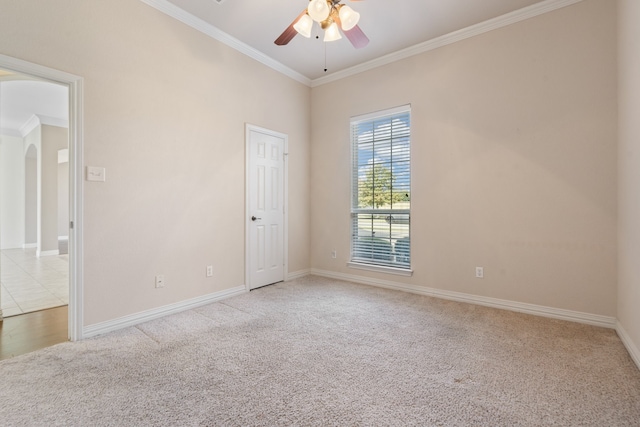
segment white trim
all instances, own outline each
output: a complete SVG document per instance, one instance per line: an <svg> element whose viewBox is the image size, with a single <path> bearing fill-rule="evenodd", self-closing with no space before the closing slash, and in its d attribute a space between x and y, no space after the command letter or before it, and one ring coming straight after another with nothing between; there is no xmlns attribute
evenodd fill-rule
<svg viewBox="0 0 640 427"><path fill-rule="evenodd" d="M69 229L69 277L70 281L69 298L69 320L68 324L70 340L74 341L83 339L82 333L84 318L83 314L84 288L83 270L84 264L83 239L83 187L84 183L83 176L83 139L84 121L83 112L84 106L83 95L84 79L78 78L69 82L69 154L70 196L70 209L69 222L74 225Z"/></svg>
<svg viewBox="0 0 640 427"><path fill-rule="evenodd" d="M388 266L370 264L357 262L353 261L349 261L346 265L350 268L356 269L376 272L396 275L409 277L413 275L413 270L409 269L405 269Z"/></svg>
<svg viewBox="0 0 640 427"><path fill-rule="evenodd" d="M69 139L70 161L69 167L70 183L70 221L74 223L74 228L70 230L69 251L69 291L68 328L69 338L73 341L82 339L83 311L83 240L82 236L83 218L82 212L83 200L82 160L83 150L83 78L75 75L0 54L0 67L21 74L64 85L69 88Z"/></svg>
<svg viewBox="0 0 640 427"><path fill-rule="evenodd" d="M55 256L59 255L59 250L53 250L43 251L37 250L36 252L36 256L38 257Z"/></svg>
<svg viewBox="0 0 640 427"><path fill-rule="evenodd" d="M288 213L289 209L288 204L289 199L288 194L288 171L289 167L288 160L288 135L257 126L246 123L245 126L245 221L245 284L247 292L251 290L251 275L249 259L250 259L250 223L249 219L250 215L249 209L250 205L249 182L250 153L250 135L251 131L257 132L283 139L283 204L283 220L284 224L283 237L283 281L290 280L288 270L288 238L289 234L288 227Z"/></svg>
<svg viewBox="0 0 640 427"><path fill-rule="evenodd" d="M250 172L250 133L249 124L245 122L245 186L244 184L245 192L245 243L244 247L245 251L244 265L245 269L245 286L247 292L251 290L250 276L251 278L250 261L251 256L250 249L250 225L249 221L250 211L250 196L249 192Z"/></svg>
<svg viewBox="0 0 640 427"><path fill-rule="evenodd" d="M187 12L166 0L139 0L144 3L169 16L212 38L217 40L230 47L267 66L307 86L311 84L310 79L240 41L201 19Z"/></svg>
<svg viewBox="0 0 640 427"><path fill-rule="evenodd" d="M616 323L616 331L621 340L629 353L632 359L640 370L640 350L634 343L622 325L619 320Z"/></svg>
<svg viewBox="0 0 640 427"><path fill-rule="evenodd" d="M26 243L22 245L22 248L25 249L37 248L37 243Z"/></svg>
<svg viewBox="0 0 640 427"><path fill-rule="evenodd" d="M98 323L84 327L82 335L86 338L95 336L111 332L170 315L178 313L212 303L224 299L245 293L247 292L244 285L183 301L148 310L107 321Z"/></svg>
<svg viewBox="0 0 640 427"><path fill-rule="evenodd" d="M376 119L402 114L411 113L411 103L407 104L386 109L351 117L350 120L351 126L356 125Z"/></svg>
<svg viewBox="0 0 640 427"><path fill-rule="evenodd" d="M41 124L40 119L37 115L33 114L25 123L23 123L21 127L20 125L19 132L22 138L24 138L30 133L37 127Z"/></svg>
<svg viewBox="0 0 640 427"><path fill-rule="evenodd" d="M278 134L284 138L283 157L283 201L284 205L283 207L284 211L283 216L284 226L283 235L283 278L285 281L289 279L288 269L289 247L288 249L289 233L288 227L289 221L289 181L288 177L289 167L289 158L288 135L284 134Z"/></svg>
<svg viewBox="0 0 640 427"><path fill-rule="evenodd" d="M311 269L303 269L305 270L300 270L295 272L291 272L286 275L286 281L290 281L298 279L307 276L311 273Z"/></svg>
<svg viewBox="0 0 640 427"><path fill-rule="evenodd" d="M372 60L316 79L311 81L311 88L316 87L367 71L448 45L522 21L577 3L583 0L547 0L468 27L424 42L410 47Z"/></svg>
<svg viewBox="0 0 640 427"><path fill-rule="evenodd" d="M612 317L580 312L519 302L450 291L407 284L383 280L316 269L312 269L311 274L335 279L348 281L385 288L398 290L444 299L468 303L534 315L603 327L616 328L616 319Z"/></svg>
<svg viewBox="0 0 640 427"><path fill-rule="evenodd" d="M16 81L35 80L39 80L36 78L32 77L23 75L9 74L10 75L6 75L0 76L0 82L11 81Z"/></svg>

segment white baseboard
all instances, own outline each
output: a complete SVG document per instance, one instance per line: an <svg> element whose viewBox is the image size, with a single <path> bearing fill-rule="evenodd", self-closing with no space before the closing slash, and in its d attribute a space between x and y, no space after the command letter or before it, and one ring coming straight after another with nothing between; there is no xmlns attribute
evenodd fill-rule
<svg viewBox="0 0 640 427"><path fill-rule="evenodd" d="M59 250L51 250L47 251L36 251L36 256L38 257L51 256L55 256L59 255Z"/></svg>
<svg viewBox="0 0 640 427"><path fill-rule="evenodd" d="M391 289L399 290L434 297L507 310L551 318L609 328L616 328L616 317L611 317L555 308L513 301L437 289L371 278L316 269L311 269L311 274L342 280Z"/></svg>
<svg viewBox="0 0 640 427"><path fill-rule="evenodd" d="M87 338L111 332L159 318L191 309L234 296L242 294L247 292L245 286L243 285L237 287L191 299L126 316L111 320L83 327L81 340Z"/></svg>
<svg viewBox="0 0 640 427"><path fill-rule="evenodd" d="M301 270L294 272L289 272L285 280L288 281L298 279L308 275L312 273L310 269L304 269L306 270Z"/></svg>
<svg viewBox="0 0 640 427"><path fill-rule="evenodd" d="M20 249L24 249L22 245L18 244L16 245L12 244L8 244L4 246L0 246L0 250L7 250Z"/></svg>
<svg viewBox="0 0 640 427"><path fill-rule="evenodd" d="M640 370L640 350L634 343L622 325L618 320L616 323L616 331L621 340L629 353L632 359Z"/></svg>
<svg viewBox="0 0 640 427"><path fill-rule="evenodd" d="M27 243L22 245L22 248L25 249L37 248L37 243Z"/></svg>

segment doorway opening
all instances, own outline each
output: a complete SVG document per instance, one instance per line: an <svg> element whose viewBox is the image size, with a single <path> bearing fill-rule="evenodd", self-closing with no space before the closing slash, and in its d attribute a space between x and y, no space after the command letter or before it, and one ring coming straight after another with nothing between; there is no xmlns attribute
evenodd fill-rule
<svg viewBox="0 0 640 427"><path fill-rule="evenodd" d="M81 120L82 78L0 54L0 274L2 289L0 296L0 321L7 317L14 326L20 317L51 310L56 307L65 308L65 321L56 323L65 325L65 332L57 335L73 340L82 339L81 274L81 184ZM3 347L8 343L3 333Z"/></svg>
<svg viewBox="0 0 640 427"><path fill-rule="evenodd" d="M0 301L3 318L68 305L69 293L68 229L69 225L69 174L68 161L69 139L68 134L69 90L67 86L0 69L0 214L0 276L2 293Z"/></svg>

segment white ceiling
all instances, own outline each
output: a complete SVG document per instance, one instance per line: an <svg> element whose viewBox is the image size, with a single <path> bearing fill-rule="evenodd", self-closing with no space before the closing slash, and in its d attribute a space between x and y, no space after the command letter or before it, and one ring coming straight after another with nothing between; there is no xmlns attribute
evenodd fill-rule
<svg viewBox="0 0 640 427"><path fill-rule="evenodd" d="M343 1L361 14L359 26L370 40L368 46L356 50L345 37L338 41L326 43L322 41L322 31L316 23L310 39L297 35L287 46L277 46L273 42L307 6L309 0L269 0L265 1L247 0L158 0L141 0L152 6L163 9L162 3L169 3L220 30L250 48L272 59L312 81L330 74L350 68L489 20L533 6L539 9L550 5L567 4L572 2L553 0L414 0L384 1L379 0ZM325 47L327 72L325 74ZM314 35L321 35L317 40Z"/></svg>
<svg viewBox="0 0 640 427"><path fill-rule="evenodd" d="M63 126L68 123L68 88L65 86L37 80L14 74L10 74L0 70L0 131L4 134L15 136L22 136L20 131L35 114L42 123Z"/></svg>

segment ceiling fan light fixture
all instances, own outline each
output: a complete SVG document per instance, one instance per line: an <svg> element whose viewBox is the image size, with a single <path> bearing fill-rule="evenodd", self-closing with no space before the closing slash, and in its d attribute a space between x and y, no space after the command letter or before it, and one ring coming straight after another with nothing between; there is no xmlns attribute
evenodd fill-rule
<svg viewBox="0 0 640 427"><path fill-rule="evenodd" d="M308 14L304 14L294 25L293 28L301 35L307 38L310 38L312 26L313 26L313 20Z"/></svg>
<svg viewBox="0 0 640 427"><path fill-rule="evenodd" d="M314 26L313 21L318 22L319 26L326 32L322 40L326 42L338 40L345 36L354 47L358 49L365 47L369 42L368 38L363 32L358 25L360 14L349 7L340 3L344 0L309 0L307 6L293 21L274 42L276 45L281 46L287 45L298 33L309 39ZM319 35L313 38L319 39Z"/></svg>
<svg viewBox="0 0 640 427"><path fill-rule="evenodd" d="M327 30L330 26L332 24L335 22L331 17L328 17L328 18L324 20L319 23L320 27L324 30Z"/></svg>
<svg viewBox="0 0 640 427"><path fill-rule="evenodd" d="M348 6L344 5L340 5L339 10L339 15L343 31L349 31L358 24L360 18L360 14Z"/></svg>
<svg viewBox="0 0 640 427"><path fill-rule="evenodd" d="M323 41L326 42L335 41L341 39L342 37L340 34L337 24L334 22L329 25L329 26L325 31L325 35Z"/></svg>
<svg viewBox="0 0 640 427"><path fill-rule="evenodd" d="M326 0L310 0L307 10L308 14L314 21L319 22L323 21L329 16L330 12L330 8Z"/></svg>

